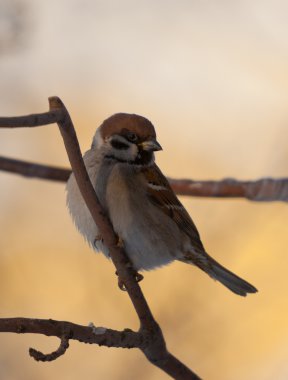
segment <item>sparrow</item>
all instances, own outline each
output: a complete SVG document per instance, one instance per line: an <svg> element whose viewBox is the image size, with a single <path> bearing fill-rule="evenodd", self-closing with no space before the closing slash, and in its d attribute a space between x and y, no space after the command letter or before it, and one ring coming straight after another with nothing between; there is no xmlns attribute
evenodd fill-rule
<svg viewBox="0 0 288 380"><path fill-rule="evenodd" d="M135 271L148 270L163 266L175 260L194 265L238 295L245 296L249 293L257 292L256 288L221 265L206 252L197 229L189 214L178 199L168 181L155 162L154 152L162 149L156 138L154 126L148 119L135 114L117 113L105 120L94 135L91 148L84 154L83 159L91 181L102 207L112 223L115 232L123 244ZM76 226L80 232L95 251L102 251L109 259L109 252L103 241L80 192L73 173L67 182L67 205Z"/></svg>

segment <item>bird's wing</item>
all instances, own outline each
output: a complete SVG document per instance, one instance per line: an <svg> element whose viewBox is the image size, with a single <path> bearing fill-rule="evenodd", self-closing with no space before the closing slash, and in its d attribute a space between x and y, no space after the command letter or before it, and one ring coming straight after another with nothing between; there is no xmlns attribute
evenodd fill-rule
<svg viewBox="0 0 288 380"><path fill-rule="evenodd" d="M142 169L142 174L144 175L147 185L147 195L152 203L172 219L176 223L180 230L187 234L190 237L192 245L200 250L206 252L201 241L200 236L196 227L190 216L176 196L169 183L156 164L153 165Z"/></svg>

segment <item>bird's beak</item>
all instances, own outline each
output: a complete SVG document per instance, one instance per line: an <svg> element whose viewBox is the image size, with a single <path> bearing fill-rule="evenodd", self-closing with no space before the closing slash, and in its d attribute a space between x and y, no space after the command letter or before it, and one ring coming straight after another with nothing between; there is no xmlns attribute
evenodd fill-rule
<svg viewBox="0 0 288 380"><path fill-rule="evenodd" d="M143 150L148 151L158 151L162 150L162 148L160 144L154 139L152 140L148 140L143 142L139 144L142 148Z"/></svg>

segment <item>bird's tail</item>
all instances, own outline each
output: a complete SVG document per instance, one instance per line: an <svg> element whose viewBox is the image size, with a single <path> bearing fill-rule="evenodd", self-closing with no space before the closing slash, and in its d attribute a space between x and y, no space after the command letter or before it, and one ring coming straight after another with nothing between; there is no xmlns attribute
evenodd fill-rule
<svg viewBox="0 0 288 380"><path fill-rule="evenodd" d="M205 260L201 260L201 263L197 262L198 263L194 262L198 267L204 271L211 277L216 280L220 282L230 290L238 295L245 296L249 293L256 293L257 289L252 285L246 281L242 279L224 267L211 257L207 254L205 254ZM185 261L187 264L187 259Z"/></svg>
<svg viewBox="0 0 288 380"><path fill-rule="evenodd" d="M249 293L256 293L257 289L252 285L246 281L242 279L221 265L216 261L213 258L209 257L209 261L211 264L212 269L208 274L213 278L221 282L225 286L233 292L241 296L245 296Z"/></svg>

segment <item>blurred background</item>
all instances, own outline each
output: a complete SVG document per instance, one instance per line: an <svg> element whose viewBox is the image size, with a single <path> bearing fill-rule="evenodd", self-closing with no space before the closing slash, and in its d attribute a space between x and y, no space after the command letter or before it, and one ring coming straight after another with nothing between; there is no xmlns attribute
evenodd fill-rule
<svg viewBox="0 0 288 380"><path fill-rule="evenodd" d="M163 152L157 153L157 161L166 175L177 178L210 179L233 177L240 179L257 179L264 176L287 177L288 97L288 4L285 0L203 1L61 0L0 0L0 116L7 116L43 112L48 109L47 96L57 95L62 98L74 121L83 151L89 148L95 129L108 116L119 111L137 113L150 119L156 127ZM260 293L243 298L236 296L195 268L178 263L147 273L141 285L156 317L162 327L170 350L205 379L238 380L288 379L288 346L287 205L283 203L255 203L244 200L181 198L196 223L208 252L223 264L256 286ZM113 265L100 255L94 255L74 227L65 206L65 185L35 180L0 172L0 316L50 318L113 328L138 328L137 318L126 293L118 291ZM27 355L30 345L47 353L58 347L58 339L30 335L0 334L0 378L7 380L96 379L123 380L138 379L165 380L167 376L149 364L141 353L135 350L110 349L73 342L65 355L53 363L37 363ZM67 167L68 162L61 138L55 124L43 128L0 131L0 155Z"/></svg>

